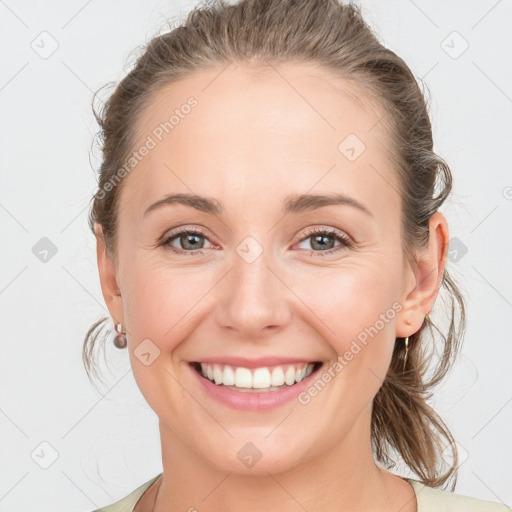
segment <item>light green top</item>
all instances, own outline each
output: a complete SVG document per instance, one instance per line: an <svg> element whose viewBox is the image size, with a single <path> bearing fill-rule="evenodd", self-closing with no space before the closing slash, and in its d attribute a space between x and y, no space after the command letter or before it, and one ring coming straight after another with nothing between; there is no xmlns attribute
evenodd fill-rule
<svg viewBox="0 0 512 512"><path fill-rule="evenodd" d="M406 478L404 479L410 483L415 492L417 501L417 512L512 512L512 508L505 505L461 495L453 493L449 491L427 487L417 480ZM127 496L116 502L92 512L132 512L136 504L148 488L160 477L162 473L138 487Z"/></svg>

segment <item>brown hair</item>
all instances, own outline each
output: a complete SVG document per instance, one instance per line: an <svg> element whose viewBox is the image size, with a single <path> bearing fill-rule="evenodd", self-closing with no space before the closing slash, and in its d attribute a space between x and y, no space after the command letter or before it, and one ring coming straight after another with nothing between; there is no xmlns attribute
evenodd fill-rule
<svg viewBox="0 0 512 512"><path fill-rule="evenodd" d="M393 52L383 46L363 19L360 8L352 4L341 4L335 0L243 0L233 5L221 0L192 9L183 25L153 38L145 47L132 69L120 83L98 114L93 106L94 115L101 128L102 158L98 186L89 215L89 225L94 234L94 223L101 225L108 253L116 261L116 224L119 194L125 178L117 186L109 187L133 150L134 128L153 92L195 71L214 66L223 67L233 62L249 62L259 64L295 61L315 63L339 76L359 85L383 107L395 155L395 165L400 181L402 200L403 250L409 260L414 262L414 250L428 243L430 218L444 202L452 188L451 172L447 164L433 150L432 130L426 103L415 77L404 61ZM440 291L446 293L450 300L448 317L450 321L445 334L429 320L410 338L407 362L404 370L404 340L397 337L390 366L384 382L374 399L372 417L372 441L376 459L390 467L396 452L427 486L439 487L452 477L454 490L457 476L457 451L453 437L445 424L428 403L432 389L447 373L460 347L465 329L465 309L462 295L445 268ZM103 324L109 318L103 318L92 326L86 334L82 356L89 379L92 371L96 372L93 349ZM451 455L443 473L444 450ZM455 321L457 307L460 314L459 328ZM434 354L439 358L435 365L430 364Z"/></svg>

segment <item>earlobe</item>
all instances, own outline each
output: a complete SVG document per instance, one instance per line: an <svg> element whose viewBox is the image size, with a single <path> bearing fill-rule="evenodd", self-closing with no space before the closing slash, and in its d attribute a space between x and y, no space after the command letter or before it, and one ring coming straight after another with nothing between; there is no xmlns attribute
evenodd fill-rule
<svg viewBox="0 0 512 512"><path fill-rule="evenodd" d="M429 241L427 246L417 254L416 262L412 271L414 277L412 287L404 291L403 308L397 323L397 337L404 337L412 335L421 328L425 317L432 309L437 298L442 281L448 254L449 228L446 219L442 213L436 212L430 217L429 228Z"/></svg>
<svg viewBox="0 0 512 512"><path fill-rule="evenodd" d="M117 322L124 323L124 318L123 307L121 295L117 280L116 269L107 251L104 237L101 225L95 223L96 249L98 268L102 293L107 307L113 319Z"/></svg>

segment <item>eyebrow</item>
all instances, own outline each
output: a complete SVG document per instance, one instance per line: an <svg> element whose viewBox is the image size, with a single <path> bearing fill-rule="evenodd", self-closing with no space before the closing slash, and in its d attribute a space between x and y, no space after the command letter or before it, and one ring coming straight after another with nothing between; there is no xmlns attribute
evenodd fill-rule
<svg viewBox="0 0 512 512"><path fill-rule="evenodd" d="M354 198L340 193L333 193L331 194L306 194L291 196L288 197L285 203L284 213L298 213L306 211L311 211L318 208L333 205L348 205L356 208L373 218L372 212L363 204Z"/></svg>
<svg viewBox="0 0 512 512"><path fill-rule="evenodd" d="M349 196L338 193L330 194L305 194L288 196L285 201L284 214L305 212L332 205L348 205L356 208L373 218L372 212L363 204L357 200ZM223 213L222 205L215 199L198 195L181 193L179 194L171 194L156 202L149 206L145 211L143 216L156 209L166 205L177 204L185 205L208 214L219 215Z"/></svg>

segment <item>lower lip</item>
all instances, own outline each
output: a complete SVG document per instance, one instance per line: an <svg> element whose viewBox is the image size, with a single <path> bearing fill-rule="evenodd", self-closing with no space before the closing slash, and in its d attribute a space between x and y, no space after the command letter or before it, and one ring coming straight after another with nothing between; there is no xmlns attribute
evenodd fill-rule
<svg viewBox="0 0 512 512"><path fill-rule="evenodd" d="M269 410L283 405L293 400L310 385L312 378L317 376L320 366L307 377L301 381L291 386L285 386L281 389L276 391L260 392L246 392L233 390L222 385L216 385L208 379L201 376L192 365L189 365L190 369L203 388L211 397L224 404L232 408L241 410L254 411Z"/></svg>

